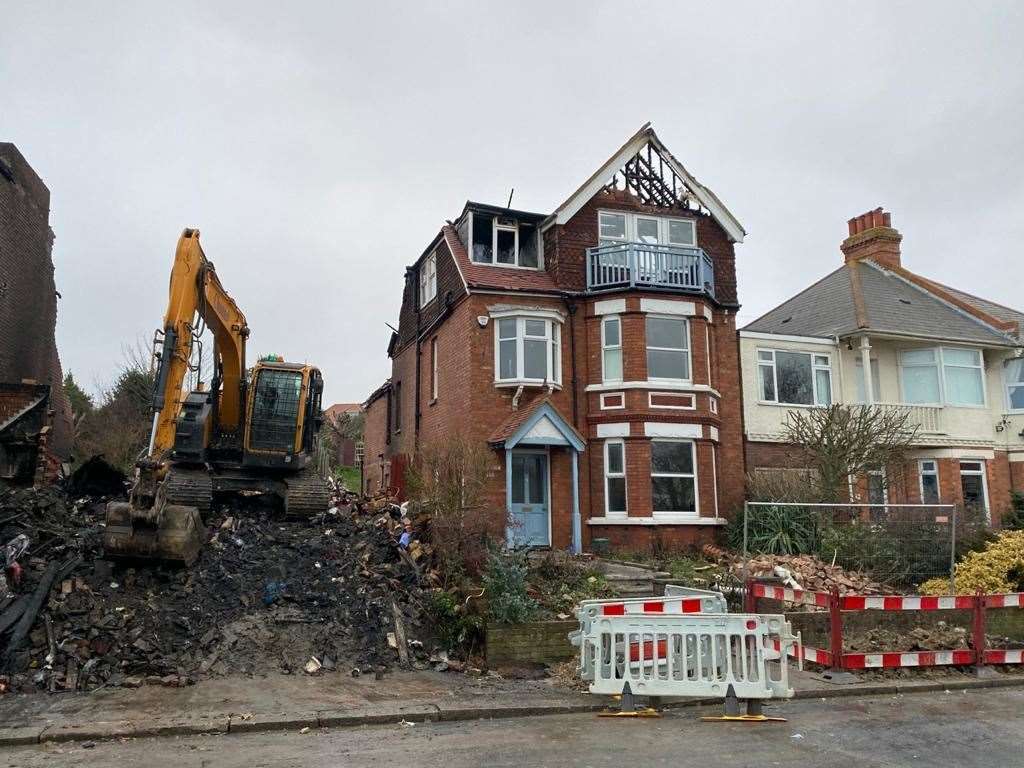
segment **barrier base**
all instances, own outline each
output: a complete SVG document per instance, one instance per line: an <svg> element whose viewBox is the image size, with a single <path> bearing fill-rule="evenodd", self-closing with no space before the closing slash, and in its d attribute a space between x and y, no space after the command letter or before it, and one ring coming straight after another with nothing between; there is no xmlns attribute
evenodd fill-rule
<svg viewBox="0 0 1024 768"><path fill-rule="evenodd" d="M661 717L661 713L651 707L636 708L635 697L628 682L625 682L623 689L622 694L613 698L620 700L620 708L617 710L606 710L598 714L599 717L644 717L648 718L655 717Z"/></svg>
<svg viewBox="0 0 1024 768"><path fill-rule="evenodd" d="M762 715L751 715L735 715L707 716L701 717L701 721L712 722L787 722L786 718L777 717Z"/></svg>

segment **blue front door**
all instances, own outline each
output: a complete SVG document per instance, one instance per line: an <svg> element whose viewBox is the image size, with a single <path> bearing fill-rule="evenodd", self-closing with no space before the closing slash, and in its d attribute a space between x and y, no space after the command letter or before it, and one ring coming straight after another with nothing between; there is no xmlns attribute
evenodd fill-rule
<svg viewBox="0 0 1024 768"><path fill-rule="evenodd" d="M546 452L528 451L511 451L511 487L510 510L512 521L508 535L509 543L514 546L550 546L550 536L548 488L548 457Z"/></svg>

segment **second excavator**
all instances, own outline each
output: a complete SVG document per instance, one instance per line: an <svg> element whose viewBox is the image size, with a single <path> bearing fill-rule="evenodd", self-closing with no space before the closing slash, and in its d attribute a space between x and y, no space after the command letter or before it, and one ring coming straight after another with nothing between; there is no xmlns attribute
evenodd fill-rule
<svg viewBox="0 0 1024 768"><path fill-rule="evenodd" d="M202 517L209 511L215 494L252 491L278 495L288 516L308 516L327 508L330 488L315 471L312 460L321 423L322 375L312 365L287 363L277 356L262 358L249 371L246 367L246 341L250 332L243 313L223 287L214 268L200 247L198 230L186 229L179 239L170 280L169 302L163 325L154 341L157 364L151 437L146 456L139 461L129 501L108 504L103 542L107 555L175 561L188 564L195 560L207 536ZM199 369L192 361L206 327L212 332L214 365L209 387L200 382L192 392L184 388L190 371Z"/></svg>

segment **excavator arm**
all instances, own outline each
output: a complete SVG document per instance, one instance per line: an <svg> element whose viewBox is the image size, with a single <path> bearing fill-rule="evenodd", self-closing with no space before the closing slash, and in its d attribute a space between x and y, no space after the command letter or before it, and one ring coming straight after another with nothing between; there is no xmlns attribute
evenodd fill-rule
<svg viewBox="0 0 1024 768"><path fill-rule="evenodd" d="M198 334L197 318L210 329L214 337L215 382L213 387L218 425L222 431L232 432L238 429L242 408L242 389L245 366L245 346L249 331L244 315L222 285L211 263L207 260L199 242L199 230L186 229L179 239L170 278L169 299L163 327L163 343L154 396L154 423L148 458L157 462L173 448L177 422L186 393L183 389L195 340Z"/></svg>

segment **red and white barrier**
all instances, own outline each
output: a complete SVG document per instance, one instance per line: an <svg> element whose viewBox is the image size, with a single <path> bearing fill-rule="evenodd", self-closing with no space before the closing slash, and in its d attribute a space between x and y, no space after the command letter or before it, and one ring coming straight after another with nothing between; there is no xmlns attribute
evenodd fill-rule
<svg viewBox="0 0 1024 768"><path fill-rule="evenodd" d="M661 598L656 600L604 603L599 605L600 615L605 616L639 615L644 614L676 614L702 613L703 601L699 598L679 598L669 599Z"/></svg>
<svg viewBox="0 0 1024 768"><path fill-rule="evenodd" d="M985 606L991 608L1016 607L1024 607L1024 593L1010 593L1006 594L993 594L985 596Z"/></svg>
<svg viewBox="0 0 1024 768"><path fill-rule="evenodd" d="M823 607L829 607L829 595L824 593L780 587L757 583L752 583L752 590L754 597L762 597L786 602Z"/></svg>
<svg viewBox="0 0 1024 768"><path fill-rule="evenodd" d="M984 651L984 662L987 664L1020 664L1024 663L1024 649L996 649Z"/></svg>
<svg viewBox="0 0 1024 768"><path fill-rule="evenodd" d="M808 661L825 666L832 666L832 654L828 651L800 644L791 647L788 655L792 658L799 660ZM781 651L781 644L776 640L774 647L776 651Z"/></svg>
<svg viewBox="0 0 1024 768"><path fill-rule="evenodd" d="M887 596L847 595L840 598L840 606L842 610L858 611L867 610L900 611L926 611L959 609L968 611L974 607L974 596Z"/></svg>
<svg viewBox="0 0 1024 768"><path fill-rule="evenodd" d="M952 650L948 651L892 652L868 654L869 653L843 654L843 668L850 669L890 668L909 667L922 667L955 665L959 666L975 664L975 654L973 650Z"/></svg>

